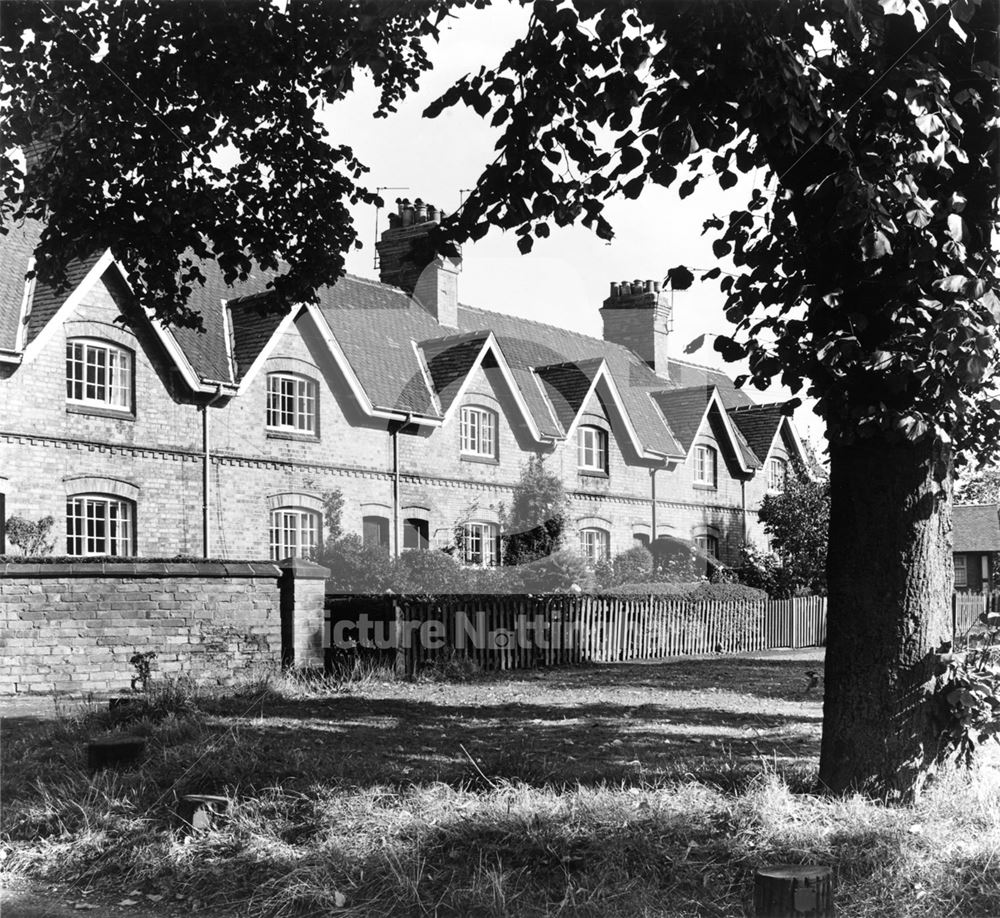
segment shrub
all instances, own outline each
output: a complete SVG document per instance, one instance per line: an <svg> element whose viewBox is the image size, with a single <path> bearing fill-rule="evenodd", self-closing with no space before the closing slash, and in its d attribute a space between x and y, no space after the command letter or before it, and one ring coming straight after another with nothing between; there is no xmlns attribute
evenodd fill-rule
<svg viewBox="0 0 1000 918"><path fill-rule="evenodd" d="M564 549L531 563L518 568L523 577L524 588L526 592L565 592L575 586L579 589L586 591L592 587L594 579L593 575L587 568L586 561L578 551Z"/></svg>
<svg viewBox="0 0 1000 918"><path fill-rule="evenodd" d="M648 548L638 545L618 554L613 560L613 584L640 583L649 579L653 569L653 556Z"/></svg>
<svg viewBox="0 0 1000 918"><path fill-rule="evenodd" d="M51 515L34 522L18 516L10 516L6 522L6 537L11 545L19 549L24 556L44 556L52 553L54 545L50 535L55 520Z"/></svg>
<svg viewBox="0 0 1000 918"><path fill-rule="evenodd" d="M403 552L395 563L392 573L390 588L397 592L414 593L449 593L460 592L466 588L467 572L452 556L442 551L430 550L411 550Z"/></svg>
<svg viewBox="0 0 1000 918"><path fill-rule="evenodd" d="M392 588L395 573L393 560L384 549L364 546L362 538L355 534L349 534L324 546L317 560L330 569L330 581L335 590L345 593L381 593Z"/></svg>
<svg viewBox="0 0 1000 918"><path fill-rule="evenodd" d="M767 594L762 590L756 589L740 583L711 583L704 581L692 582L651 582L616 586L607 591L612 595L630 595L637 596L650 595L683 599L694 601L718 601L725 602L767 599Z"/></svg>
<svg viewBox="0 0 1000 918"><path fill-rule="evenodd" d="M463 585L459 592L509 594L515 594L525 592L524 578L522 568L506 566L487 568L461 568Z"/></svg>
<svg viewBox="0 0 1000 918"><path fill-rule="evenodd" d="M510 511L504 520L503 553L506 564L519 566L549 555L560 548L565 527L568 503L561 478L545 470L543 457L535 456L529 459L514 490Z"/></svg>
<svg viewBox="0 0 1000 918"><path fill-rule="evenodd" d="M744 545L741 554L741 563L738 573L740 581L745 585L763 590L773 598L789 598L796 593L795 578L775 554L763 552L751 545Z"/></svg>
<svg viewBox="0 0 1000 918"><path fill-rule="evenodd" d="M657 538L651 547L651 552L653 559L653 574L658 582L691 582L706 573L704 563L700 563L694 548L690 544L679 539L662 536Z"/></svg>

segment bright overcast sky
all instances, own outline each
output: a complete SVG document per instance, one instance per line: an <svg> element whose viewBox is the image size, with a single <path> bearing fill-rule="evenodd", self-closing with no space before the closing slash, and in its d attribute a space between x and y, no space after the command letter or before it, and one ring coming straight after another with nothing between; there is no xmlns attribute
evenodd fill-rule
<svg viewBox="0 0 1000 918"><path fill-rule="evenodd" d="M683 202L675 191L649 186L637 201L621 199L608 202L605 214L615 228L615 239L606 244L584 227L556 228L526 256L517 251L514 234L497 231L463 248L463 271L458 283L461 302L542 321L599 337L602 332L599 309L612 280L661 279L675 264L707 269L718 262L711 250L711 237L701 236L702 222L714 213L723 214L746 203L751 185L745 181L725 193L711 179ZM328 109L323 118L336 143L347 143L370 169L367 186L404 186L407 190L382 190L388 208L380 214L379 231L387 227L387 214L397 197L421 198L450 213L460 205L461 190L471 188L485 164L491 160L498 132L464 105L450 109L434 120L421 117L423 109L464 73L495 63L524 28L529 14L520 5L499 3L484 10L469 9L442 25L441 43L429 51L435 68L422 79L420 92L408 98L394 117L373 119L378 96L369 81L361 81L346 101ZM724 318L718 282L696 282L690 290L675 294L672 355L738 373L738 365L727 365L708 343L692 355L683 355L684 347L701 333L728 333L732 326ZM349 272L374 277L375 208L360 206L352 211L364 248L347 256ZM822 423L809 411L801 408L795 417L801 432L822 450ZM777 386L765 393L748 390L756 401L771 401L790 397L787 391Z"/></svg>

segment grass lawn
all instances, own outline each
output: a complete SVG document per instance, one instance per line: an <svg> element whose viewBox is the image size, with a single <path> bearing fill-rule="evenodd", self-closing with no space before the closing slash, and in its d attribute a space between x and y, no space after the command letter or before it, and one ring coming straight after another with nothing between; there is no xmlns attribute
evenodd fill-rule
<svg viewBox="0 0 1000 918"><path fill-rule="evenodd" d="M745 914L755 866L789 861L834 865L842 916L1000 917L1000 771L986 763L976 774L948 773L913 807L887 807L859 798L833 800L814 795L821 717L821 689L804 696L805 670L822 668L820 650L741 657L714 657L482 676L472 681L381 682L378 678L304 689L283 679L250 681L241 692L221 699L162 691L157 715L127 725L149 739L142 768L90 776L84 768L83 741L108 727L108 711L85 711L47 721L12 717L3 722L3 870L34 893L56 883L53 899L75 906L97 904L102 913L170 912L249 915L466 916L739 916ZM179 794L221 793L231 798L230 812L215 830L186 835L172 816Z"/></svg>

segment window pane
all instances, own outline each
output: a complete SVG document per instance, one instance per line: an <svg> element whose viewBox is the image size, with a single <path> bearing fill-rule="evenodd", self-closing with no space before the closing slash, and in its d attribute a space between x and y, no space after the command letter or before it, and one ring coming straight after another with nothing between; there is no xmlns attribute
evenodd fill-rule
<svg viewBox="0 0 1000 918"><path fill-rule="evenodd" d="M403 534L403 546L404 550L424 550L428 548L429 540L429 527L427 521L421 519L409 518L404 521Z"/></svg>

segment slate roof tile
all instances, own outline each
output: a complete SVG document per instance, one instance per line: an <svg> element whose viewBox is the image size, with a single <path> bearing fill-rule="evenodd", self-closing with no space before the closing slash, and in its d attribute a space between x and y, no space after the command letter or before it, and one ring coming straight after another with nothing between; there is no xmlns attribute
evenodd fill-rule
<svg viewBox="0 0 1000 918"><path fill-rule="evenodd" d="M953 508L953 551L958 552L1000 552L1000 504L980 504L978 505L958 505Z"/></svg>
<svg viewBox="0 0 1000 918"><path fill-rule="evenodd" d="M734 407L729 409L730 417L744 437L761 463L765 461L784 417L781 403Z"/></svg>

